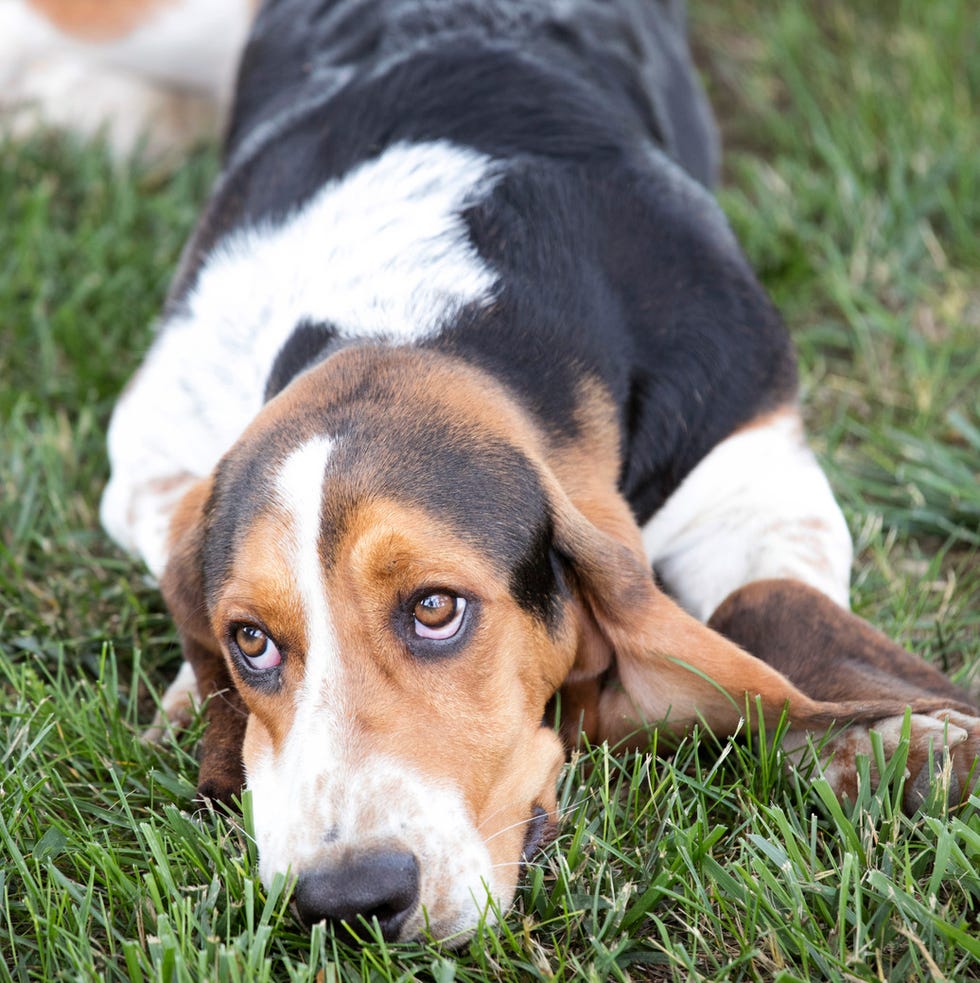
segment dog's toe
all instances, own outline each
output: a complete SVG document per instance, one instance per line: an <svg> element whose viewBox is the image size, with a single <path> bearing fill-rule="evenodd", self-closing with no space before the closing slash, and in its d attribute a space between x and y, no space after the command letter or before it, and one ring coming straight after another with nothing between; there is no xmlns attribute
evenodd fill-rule
<svg viewBox="0 0 980 983"><path fill-rule="evenodd" d="M911 815L932 798L940 796L951 805L957 805L974 786L977 757L980 752L980 719L949 709L942 709L926 714L911 714L908 724L908 756L906 761L903 809ZM871 728L881 739L886 759L890 759L896 752L906 727L905 715L878 720Z"/></svg>
<svg viewBox="0 0 980 983"><path fill-rule="evenodd" d="M909 775L905 791L904 806L909 813L919 808L939 788L950 805L958 804L977 787L980 756L980 718L949 709L942 709L928 715L923 719L933 721L929 727L914 730L911 738L908 769ZM938 735L935 728L936 723L939 727Z"/></svg>

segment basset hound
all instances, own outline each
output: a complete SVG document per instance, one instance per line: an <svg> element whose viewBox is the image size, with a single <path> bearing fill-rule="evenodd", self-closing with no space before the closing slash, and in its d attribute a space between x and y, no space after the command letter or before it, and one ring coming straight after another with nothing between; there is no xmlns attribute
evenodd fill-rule
<svg viewBox="0 0 980 983"><path fill-rule="evenodd" d="M699 722L719 736L788 713L787 756L795 761L821 740L824 774L841 797L855 794L855 754L870 754L872 728L890 753L910 727L906 806L915 809L940 763L954 799L968 790L980 742L978 708L938 672L848 611L852 543L842 514L802 431L792 344L709 191L719 166L715 130L688 53L683 10L677 0L268 0L255 15L241 58L220 176L176 274L153 346L114 411L108 439L112 473L101 504L104 527L158 577L181 638L186 663L164 702L175 721L199 698L208 722L200 757L200 795L226 801L250 789L262 880L288 872L303 922L375 920L386 939L466 939L489 903L510 904L523 866L556 823L556 776L575 740L645 742L650 727L680 735ZM200 87L220 102L251 13L245 0L19 1L5 8L33 38L58 36L76 58L93 51L119 69Z"/></svg>

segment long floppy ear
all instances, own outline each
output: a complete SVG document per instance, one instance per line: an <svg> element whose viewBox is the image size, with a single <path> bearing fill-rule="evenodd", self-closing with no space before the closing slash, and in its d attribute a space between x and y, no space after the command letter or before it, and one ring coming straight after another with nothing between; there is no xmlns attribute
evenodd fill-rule
<svg viewBox="0 0 980 983"><path fill-rule="evenodd" d="M806 584L789 579L755 581L740 588L727 597L708 621L709 626L789 677L794 684L813 698L831 701L851 700L858 694L887 695L921 713L947 708L969 715L977 712L968 695L930 664L900 646L865 621Z"/></svg>
<svg viewBox="0 0 980 983"><path fill-rule="evenodd" d="M875 720L904 712L904 699L816 700L805 694L783 674L686 613L657 586L640 547L638 535L626 545L623 522L608 523L605 518L618 513L608 502L598 515L611 535L586 518L561 491L553 492L555 545L569 567L581 602L608 648L612 660L601 687L596 689L597 706L582 712L586 728L592 723L590 738L617 742L636 734L643 727L653 725L679 735L699 721L720 736L733 732L747 712L753 717L759 709L768 727L774 728L785 710L793 727L821 734L834 724ZM572 676L573 689L584 687L583 679Z"/></svg>
<svg viewBox="0 0 980 983"><path fill-rule="evenodd" d="M171 538L169 558L161 582L161 591L178 628L184 657L194 670L201 698L206 701L204 712L207 725L200 752L198 796L230 805L245 784L241 752L248 712L234 684L208 618L203 577L202 554L206 520L206 507L213 484L209 478L193 486L177 505L171 524Z"/></svg>

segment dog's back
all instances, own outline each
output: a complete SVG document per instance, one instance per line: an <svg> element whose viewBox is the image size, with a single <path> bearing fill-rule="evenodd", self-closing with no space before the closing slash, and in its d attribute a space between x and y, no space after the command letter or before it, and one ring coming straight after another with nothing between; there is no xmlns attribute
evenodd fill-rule
<svg viewBox="0 0 980 983"><path fill-rule="evenodd" d="M709 111L693 74L686 43L683 5L675 3L585 0L494 0L457 3L446 0L348 0L316 5L299 0L274 0L264 6L243 59L242 80L230 136L232 149L260 123L272 122L285 110L292 114L314 110L349 88L345 101L356 101L361 115L333 141L348 155L368 152L380 134L386 141L447 138L490 152L513 151L593 156L604 146L618 150L630 140L655 142L704 185L714 181L718 149Z"/></svg>

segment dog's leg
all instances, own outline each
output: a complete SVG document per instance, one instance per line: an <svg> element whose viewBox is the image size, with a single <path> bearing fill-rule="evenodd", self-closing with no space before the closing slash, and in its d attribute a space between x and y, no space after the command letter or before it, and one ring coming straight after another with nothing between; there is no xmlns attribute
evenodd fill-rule
<svg viewBox="0 0 980 983"><path fill-rule="evenodd" d="M179 671L164 693L158 710L151 725L143 732L142 739L148 743L161 742L169 730L179 730L189 726L195 707L200 705L201 697L194 669L186 659L181 664Z"/></svg>
<svg viewBox="0 0 980 983"><path fill-rule="evenodd" d="M186 471L180 461L171 459L163 450L152 448L152 435L143 431L144 447L126 448L131 432L140 430L137 421L126 420L110 430L110 457L114 471L102 497L100 516L104 528L121 547L141 558L155 579L159 579L165 567L169 551L168 539L172 514L182 498L200 479Z"/></svg>
<svg viewBox="0 0 980 983"><path fill-rule="evenodd" d="M158 414L148 418L127 405L132 399L139 405L144 399L133 393L140 388L139 374L120 400L115 423L110 430L109 446L113 475L103 494L101 505L101 523L120 546L141 558L156 579L161 577L170 554L172 518L181 500L201 480L188 472L174 449L169 449L165 438L156 439L150 423ZM196 705L201 705L203 694L191 665L185 658L176 676L166 690L154 719L142 736L146 742L160 742L170 730L181 730L189 724ZM188 428L182 431L186 437L192 424L188 420Z"/></svg>
<svg viewBox="0 0 980 983"><path fill-rule="evenodd" d="M800 581L762 579L735 591L722 603L708 624L782 673L809 696L821 701L842 702L868 692L893 697L916 709L908 723L910 741L904 806L912 812L928 794L931 777L936 773L948 783L950 801L957 801L977 779L973 772L980 747L980 720L968 697L932 666L900 647L867 623ZM802 729L790 730L782 743L796 762L807 759L807 743L819 744L824 774L839 796L855 798L857 775L855 755L865 755L873 763L871 730L878 733L886 757L894 753L906 724L904 713L874 721L857 723L830 736Z"/></svg>
<svg viewBox="0 0 980 983"><path fill-rule="evenodd" d="M870 730L877 730L887 753L896 747L907 705L912 708L907 805L915 805L928 785L930 749L941 759L944 746L950 754L953 791L966 788L980 744L980 720L967 698L942 675L871 628L848 610L851 545L844 521L823 474L806 445L796 413L788 409L739 432L711 451L643 531L644 546L667 589L693 614L771 666L809 698L829 706L841 705L840 725L848 720L842 708L857 701L891 702L895 709L875 720L864 714L822 747L827 776L840 795L853 794L854 754L871 754ZM794 724L794 739L824 737L818 727Z"/></svg>
<svg viewBox="0 0 980 983"><path fill-rule="evenodd" d="M617 496L589 500L580 494L576 505L558 489L552 489L556 552L567 565L577 604L576 654L562 693L575 723L580 719L593 738L615 742L641 737L643 729L652 725L667 733L682 734L699 722L720 737L734 732L747 715L754 725L758 716L773 728L787 711L794 726L804 732L823 734L834 724L875 721L903 714L910 701L906 695L866 689L839 700L821 700L806 693L781 671L737 645L684 610L656 585L639 543L640 536L624 500ZM949 702L932 694L911 703L915 712L926 712ZM833 610L846 611L827 600Z"/></svg>
<svg viewBox="0 0 980 983"><path fill-rule="evenodd" d="M826 478L804 438L802 425L795 408L787 408L746 427L717 446L704 458L642 530L644 549L668 592L699 620L706 621L731 592L758 579L790 578L807 583L843 607L848 607L852 547L849 532Z"/></svg>
<svg viewBox="0 0 980 983"><path fill-rule="evenodd" d="M210 345L200 339L203 332L189 330L186 322L162 324L147 358L116 402L107 436L111 475L102 497L100 515L104 528L121 547L143 559L153 576L160 579L169 557L172 518L183 498L210 472L262 405L260 371L246 366L256 380L254 386L239 388L232 384L222 388L221 398L209 398L224 374L213 367L230 356L227 339L219 338Z"/></svg>

